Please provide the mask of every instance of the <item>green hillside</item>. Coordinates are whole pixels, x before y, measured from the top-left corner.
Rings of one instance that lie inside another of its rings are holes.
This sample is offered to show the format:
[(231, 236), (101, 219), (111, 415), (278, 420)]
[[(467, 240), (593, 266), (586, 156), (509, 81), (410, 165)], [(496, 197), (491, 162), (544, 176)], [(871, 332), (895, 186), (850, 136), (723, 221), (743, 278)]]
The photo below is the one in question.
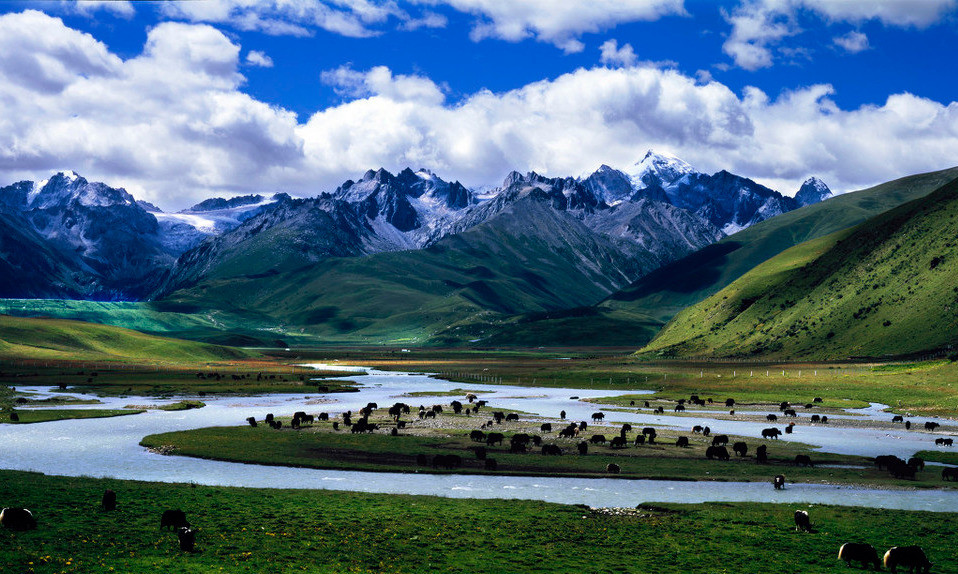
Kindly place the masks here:
[(13, 317), (0, 314), (0, 360), (19, 359), (102, 361), (120, 360), (129, 361), (189, 363), (238, 359), (250, 357), (251, 353), (238, 349), (154, 336), (123, 328), (61, 319), (48, 319)]
[(191, 288), (178, 291), (159, 304), (170, 308), (211, 309), (237, 315), (254, 308), (290, 330), (326, 343), (452, 344), (485, 339), (508, 317), (519, 314), (556, 311), (598, 302), (655, 264), (650, 254), (629, 257), (607, 239), (590, 232), (581, 222), (537, 200), (528, 198), (517, 201), (501, 214), (461, 234), (450, 236), (424, 250), (383, 253), (365, 257), (335, 258), (289, 271), (227, 277), (217, 274)]
[(759, 264), (795, 245), (857, 225), (885, 211), (928, 194), (958, 177), (958, 167), (946, 170), (906, 177), (863, 190), (838, 196), (761, 222), (644, 277), (629, 287), (611, 296), (599, 306), (609, 310), (621, 309), (648, 315), (665, 322), (681, 310), (717, 292)]
[(679, 313), (641, 353), (653, 356), (698, 356), (830, 359), (913, 354), (949, 348), (958, 341), (958, 179), (928, 195), (877, 216), (854, 228), (803, 243), (756, 267), (717, 294)]

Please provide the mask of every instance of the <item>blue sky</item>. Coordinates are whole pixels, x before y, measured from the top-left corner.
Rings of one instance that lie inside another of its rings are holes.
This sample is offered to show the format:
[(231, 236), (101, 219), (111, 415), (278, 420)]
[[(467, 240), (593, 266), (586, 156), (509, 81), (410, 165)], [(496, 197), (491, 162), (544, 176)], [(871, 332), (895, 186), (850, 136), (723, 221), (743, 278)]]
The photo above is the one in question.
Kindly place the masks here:
[(416, 0), (412, 2), (367, 0), (203, 0), (187, 2), (2, 2), (0, 10), (0, 183), (42, 178), (59, 169), (73, 169), (89, 178), (120, 186), (167, 209), (178, 209), (211, 195), (282, 191), (311, 197), (371, 168), (424, 167), (471, 186), (495, 185), (512, 169), (556, 176), (583, 176), (603, 163), (627, 171), (650, 148), (682, 157), (704, 172), (728, 169), (792, 195), (807, 176), (817, 175), (838, 191), (850, 191), (908, 174), (958, 165), (958, 82), (953, 55), (958, 25), (958, 0), (726, 0), (564, 0)]

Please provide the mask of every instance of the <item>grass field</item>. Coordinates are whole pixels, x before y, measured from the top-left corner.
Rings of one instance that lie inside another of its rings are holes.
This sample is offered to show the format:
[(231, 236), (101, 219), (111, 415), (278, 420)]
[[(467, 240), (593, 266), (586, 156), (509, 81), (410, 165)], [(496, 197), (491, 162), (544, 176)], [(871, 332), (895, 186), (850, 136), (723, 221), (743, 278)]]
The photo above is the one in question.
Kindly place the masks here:
[[(0, 571), (22, 574), (126, 572), (165, 572), (171, 574), (206, 572), (284, 573), (289, 572), (579, 572), (602, 573), (639, 572), (676, 573), (701, 572), (847, 572), (846, 564), (836, 559), (839, 545), (853, 540), (871, 543), (881, 552), (893, 545), (921, 544), (938, 572), (955, 572), (958, 566), (952, 543), (958, 533), (958, 514), (799, 505), (737, 504), (668, 505), (610, 510), (511, 500), (466, 500), (340, 492), (242, 489), (48, 476), (0, 470), (0, 504), (29, 507), (36, 514), (38, 529), (24, 532), (0, 530)], [(173, 508), (183, 509), (197, 532), (196, 553), (179, 551), (175, 534), (158, 529), (161, 512)], [(792, 515), (799, 507), (810, 512), (813, 532), (795, 532)], [(117, 492), (119, 509), (111, 513), (98, 510), (99, 500), (107, 487)]]
[[(643, 478), (680, 480), (769, 481), (776, 474), (786, 474), (788, 481), (877, 485), (885, 487), (940, 488), (958, 484), (943, 482), (935, 471), (918, 472), (915, 480), (893, 479), (887, 471), (875, 469), (870, 459), (816, 452), (801, 443), (762, 440), (732, 436), (728, 446), (730, 461), (708, 460), (704, 454), (712, 439), (698, 434), (659, 429), (655, 444), (633, 446), (632, 440), (641, 428), (634, 429), (627, 434), (628, 442), (626, 448), (611, 448), (608, 443), (590, 444), (587, 455), (579, 455), (575, 445), (598, 433), (609, 439), (619, 434), (618, 427), (591, 426), (577, 438), (556, 439), (560, 424), (553, 423), (553, 432), (539, 432), (539, 423), (507, 423), (489, 430), (506, 434), (502, 445), (489, 446), (469, 439), (469, 430), (478, 426), (479, 417), (440, 414), (431, 428), (422, 427), (414, 420), (396, 436), (381, 434), (396, 425), (386, 419), (382, 408), (369, 419), (382, 427), (379, 433), (358, 434), (332, 430), (332, 422), (316, 424), (296, 430), (290, 429), (288, 419), (284, 419), (284, 429), (277, 431), (263, 425), (256, 427), (217, 427), (152, 435), (144, 438), (140, 445), (180, 455), (247, 463), (342, 470), (420, 472), (463, 472), (471, 474), (525, 475), (586, 477), (609, 477), (605, 467), (612, 462), (622, 468), (618, 478), (634, 479)], [(509, 446), (510, 438), (519, 433), (541, 435), (544, 444), (555, 444), (564, 450), (563, 456), (546, 456), (530, 443), (528, 453), (512, 453)], [(462, 467), (453, 471), (436, 470), (430, 464), (435, 455), (456, 454), (463, 458)], [(485, 447), (486, 457), (497, 460), (497, 469), (489, 472), (473, 450), (478, 446)], [(757, 464), (753, 453), (761, 443), (768, 444), (768, 464)], [(732, 454), (732, 443), (746, 440), (750, 450), (744, 458)], [(816, 467), (800, 467), (792, 463), (798, 454), (810, 455)], [(685, 435), (691, 444), (687, 447), (676, 447), (676, 438)], [(425, 456), (426, 464), (417, 463), (417, 455)], [(831, 465), (848, 465), (856, 468), (837, 468)]]
[(15, 422), (11, 421), (10, 412), (5, 410), (0, 415), (0, 423), (15, 424), (27, 424), (72, 419), (102, 418), (137, 414), (144, 411), (135, 409), (87, 409), (25, 410), (19, 409), (15, 411), (19, 419)]
[(745, 403), (777, 403), (784, 401), (803, 405), (818, 396), (833, 406), (853, 407), (875, 402), (890, 405), (893, 413), (958, 418), (958, 362), (946, 360), (904, 363), (793, 363), (730, 361), (650, 361), (629, 355), (630, 349), (598, 348), (536, 349), (511, 351), (414, 349), (410, 353), (374, 348), (370, 349), (299, 349), (283, 356), (302, 362), (317, 361), (347, 365), (360, 365), (385, 370), (440, 373), (442, 378), (462, 383), (465, 388), (471, 383), (493, 383), (586, 389), (654, 390), (653, 398), (676, 400), (695, 394), (722, 400), (730, 397)]

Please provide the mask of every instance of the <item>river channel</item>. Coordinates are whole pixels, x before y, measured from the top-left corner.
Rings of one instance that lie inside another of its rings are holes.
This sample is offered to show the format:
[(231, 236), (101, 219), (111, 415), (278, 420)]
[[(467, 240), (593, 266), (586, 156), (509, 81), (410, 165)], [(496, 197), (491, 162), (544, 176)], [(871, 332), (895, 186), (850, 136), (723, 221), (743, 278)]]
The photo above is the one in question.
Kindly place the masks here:
[[(274, 467), (214, 461), (155, 454), (138, 445), (142, 437), (151, 434), (213, 426), (242, 425), (247, 417), (262, 419), (267, 412), (286, 417), (297, 411), (338, 413), (361, 408), (371, 401), (383, 405), (399, 401), (416, 404), (448, 403), (453, 398), (441, 394), (463, 388), (480, 392), (490, 406), (555, 418), (564, 409), (569, 420), (586, 420), (602, 406), (582, 399), (616, 396), (624, 391), (542, 388), (449, 382), (421, 374), (369, 371), (350, 378), (360, 384), (360, 393), (293, 395), (289, 394), (248, 397), (203, 397), (206, 408), (183, 411), (151, 410), (141, 414), (110, 418), (73, 420), (18, 425), (0, 424), (0, 468), (66, 476), (84, 476), (228, 486), (342, 490), (376, 493), (431, 495), (459, 498), (533, 499), (566, 504), (584, 504), (595, 507), (630, 507), (642, 503), (672, 502), (739, 501), (822, 504), (958, 512), (958, 490), (919, 490), (895, 491), (820, 484), (791, 484), (778, 492), (768, 483), (559, 478), (413, 473), (377, 473)], [(821, 447), (822, 451), (869, 456), (892, 453), (905, 458), (922, 449), (934, 449), (934, 438), (954, 434), (955, 426), (943, 426), (938, 433), (912, 431), (809, 424), (808, 414), (800, 413), (794, 433), (785, 437)], [(705, 412), (676, 416), (603, 408), (608, 422), (688, 428), (697, 424), (710, 426), (714, 432), (760, 438), (760, 431), (773, 423), (713, 419)], [(162, 404), (153, 397), (100, 398), (101, 403), (80, 408), (121, 408), (129, 404)], [(846, 416), (887, 421), (892, 416), (882, 412), (882, 404), (848, 412)], [(47, 395), (58, 394), (88, 398), (69, 391), (61, 393), (42, 388), (18, 387), (18, 391)], [(428, 396), (404, 397), (408, 393), (438, 393), (434, 400)], [(918, 428), (926, 419), (912, 418)]]

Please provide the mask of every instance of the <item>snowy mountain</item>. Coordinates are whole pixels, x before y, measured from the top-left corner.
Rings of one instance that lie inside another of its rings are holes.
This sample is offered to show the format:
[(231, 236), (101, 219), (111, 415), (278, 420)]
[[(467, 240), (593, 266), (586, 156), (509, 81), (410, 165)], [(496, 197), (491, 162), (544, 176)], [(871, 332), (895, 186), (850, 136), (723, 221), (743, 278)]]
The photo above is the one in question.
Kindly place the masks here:
[(823, 201), (833, 196), (833, 194), (826, 184), (816, 177), (811, 177), (805, 181), (795, 196), (795, 200), (802, 206), (809, 205)]
[[(566, 238), (565, 249), (619, 262), (601, 269), (616, 269), (614, 278), (593, 281), (603, 289), (636, 279), (632, 275), (671, 262), (749, 225), (830, 195), (827, 187), (815, 178), (808, 180), (795, 200), (725, 170), (712, 175), (699, 173), (683, 160), (651, 151), (627, 173), (604, 165), (586, 178), (550, 178), (534, 173), (511, 172), (499, 187), (470, 191), (458, 182), (447, 182), (428, 170), (405, 169), (395, 175), (381, 168), (310, 199), (294, 199), (285, 194), (213, 198), (176, 213), (166, 213), (149, 203), (136, 200), (123, 189), (88, 181), (75, 173), (60, 173), (43, 182), (20, 182), (0, 189), (0, 211), (9, 223), (0, 229), (0, 257), (10, 250), (4, 246), (42, 243), (46, 260), (59, 269), (19, 290), (13, 283), (7, 296), (70, 296), (90, 298), (133, 299), (164, 294), (215, 277), (257, 276), (312, 265), (331, 258), (360, 257), (377, 253), (428, 248), (448, 237), (463, 233), (498, 218), (509, 217), (510, 229), (517, 225), (542, 226), (547, 212), (550, 229)], [(621, 262), (630, 258), (642, 264), (626, 265)], [(585, 240), (582, 229), (596, 237)]]

